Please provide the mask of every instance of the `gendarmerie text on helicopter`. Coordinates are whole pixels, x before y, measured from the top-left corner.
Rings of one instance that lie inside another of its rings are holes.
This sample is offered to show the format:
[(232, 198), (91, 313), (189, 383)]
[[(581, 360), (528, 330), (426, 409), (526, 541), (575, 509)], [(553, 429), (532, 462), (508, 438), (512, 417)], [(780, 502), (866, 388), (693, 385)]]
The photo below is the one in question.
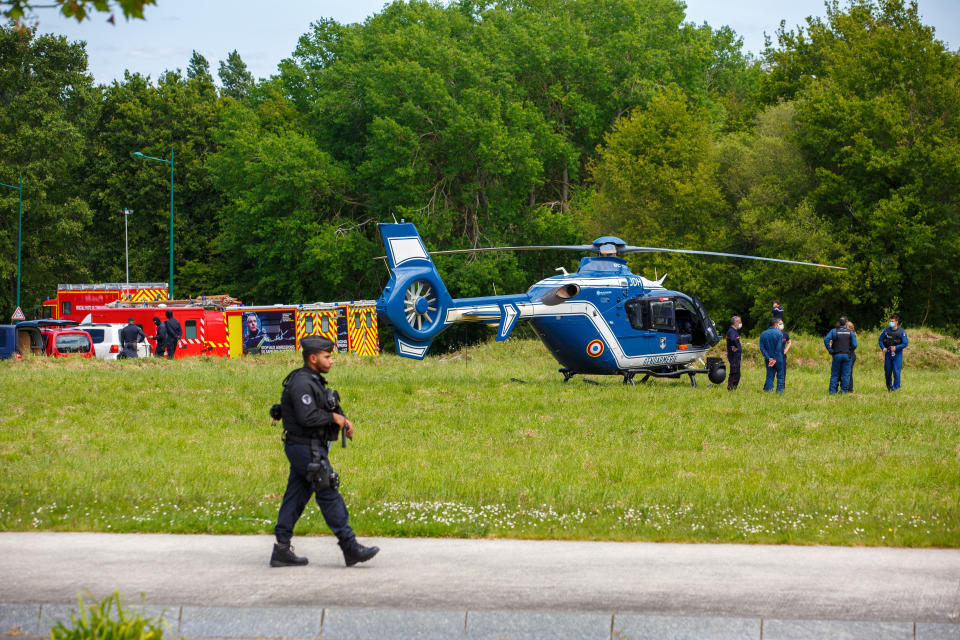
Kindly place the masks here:
[[(677, 378), (687, 374), (695, 387), (695, 374), (705, 373), (713, 384), (722, 383), (727, 373), (721, 358), (707, 358), (704, 368), (696, 368), (710, 347), (720, 341), (716, 328), (697, 296), (664, 288), (664, 277), (654, 281), (632, 273), (622, 255), (640, 252), (668, 252), (751, 259), (834, 269), (843, 267), (780, 259), (705, 251), (629, 246), (620, 238), (605, 236), (585, 245), (499, 247), (428, 252), (413, 223), (379, 223), (391, 277), (377, 302), (378, 314), (392, 325), (398, 355), (422, 360), (436, 335), (456, 322), (478, 322), (496, 326), (496, 341), (507, 340), (519, 320), (527, 321), (561, 366), (564, 382), (577, 374), (619, 375), (632, 384), (634, 376)], [(581, 259), (577, 272), (557, 275), (539, 281), (522, 294), (453, 299), (429, 255), (501, 250), (536, 250), (557, 249), (596, 253)]]

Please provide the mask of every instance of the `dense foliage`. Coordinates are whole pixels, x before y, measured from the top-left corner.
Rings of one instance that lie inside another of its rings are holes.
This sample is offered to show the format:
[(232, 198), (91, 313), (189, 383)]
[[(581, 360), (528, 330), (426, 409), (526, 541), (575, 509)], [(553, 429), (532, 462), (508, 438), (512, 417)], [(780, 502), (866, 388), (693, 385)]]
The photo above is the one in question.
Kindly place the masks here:
[[(392, 3), (360, 25), (318, 19), (270, 79), (254, 80), (235, 50), (219, 64), (217, 84), (205, 59), (194, 52), (185, 72), (171, 70), (155, 80), (132, 72), (109, 86), (95, 86), (87, 71), (84, 45), (7, 26), (0, 31), (0, 182), (24, 181), (23, 306), (28, 313), (61, 282), (123, 280), (123, 208), (129, 208), (131, 280), (164, 281), (168, 270), (169, 166), (131, 157), (133, 151), (174, 160), (175, 295), (230, 293), (250, 303), (376, 298), (387, 277), (375, 222), (403, 218), (416, 223), (431, 249), (582, 242), (615, 234), (634, 244), (724, 251), (844, 265), (848, 272), (660, 254), (631, 257), (632, 268), (649, 275), (669, 273), (668, 285), (699, 294), (720, 324), (733, 312), (762, 325), (774, 297), (783, 301), (793, 327), (822, 329), (843, 311), (869, 327), (896, 309), (907, 322), (957, 330), (960, 321), (960, 227), (960, 60), (919, 19), (916, 6), (899, 0), (852, 0), (790, 31), (782, 25), (760, 61), (744, 54), (732, 30), (688, 23), (679, 0), (458, 0), (445, 5), (416, 0)], [(559, 266), (573, 269), (579, 257), (551, 252), (517, 254), (502, 252), (436, 259), (452, 293), (464, 296), (521, 291)], [(16, 281), (16, 191), (0, 189), (0, 309), (12, 311)]]

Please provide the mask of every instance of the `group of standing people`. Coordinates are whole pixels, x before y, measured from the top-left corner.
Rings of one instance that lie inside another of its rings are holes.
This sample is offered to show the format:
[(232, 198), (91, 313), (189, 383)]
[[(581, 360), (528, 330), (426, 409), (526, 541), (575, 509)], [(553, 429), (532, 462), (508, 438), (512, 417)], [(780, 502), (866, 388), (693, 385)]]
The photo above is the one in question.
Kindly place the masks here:
[[(165, 353), (168, 359), (173, 359), (179, 341), (182, 335), (182, 328), (179, 322), (173, 316), (172, 311), (168, 309), (165, 313), (166, 320), (162, 321), (156, 315), (153, 319), (156, 328), (155, 335), (150, 337), (156, 341), (156, 348), (154, 352), (154, 356), (163, 358)], [(135, 324), (135, 318), (129, 317), (127, 326), (120, 330), (121, 351), (119, 358), (137, 358), (137, 343), (145, 340), (147, 336), (139, 326)]]
[(156, 328), (154, 338), (157, 346), (154, 355), (157, 357), (164, 357), (165, 352), (168, 359), (173, 359), (177, 348), (177, 345), (182, 335), (182, 328), (179, 322), (174, 317), (171, 310), (167, 309), (165, 312), (166, 321), (162, 321), (156, 315), (153, 319)]
[[(759, 337), (759, 347), (766, 364), (766, 375), (763, 391), (772, 391), (776, 381), (776, 393), (783, 393), (785, 389), (787, 354), (791, 345), (791, 339), (785, 328), (783, 317), (783, 308), (779, 301), (773, 301), (770, 325)], [(857, 338), (853, 323), (841, 316), (836, 326), (824, 336), (824, 344), (832, 358), (830, 382), (828, 390), (830, 394), (853, 392), (852, 368), (856, 360)], [(884, 354), (884, 368), (887, 390), (894, 391), (901, 389), (902, 350), (908, 346), (907, 335), (900, 325), (899, 316), (892, 314), (879, 338), (879, 346)], [(733, 316), (726, 337), (727, 354), (730, 370), (727, 390), (734, 390), (739, 386), (742, 349), (740, 334), (742, 323), (740, 316)]]

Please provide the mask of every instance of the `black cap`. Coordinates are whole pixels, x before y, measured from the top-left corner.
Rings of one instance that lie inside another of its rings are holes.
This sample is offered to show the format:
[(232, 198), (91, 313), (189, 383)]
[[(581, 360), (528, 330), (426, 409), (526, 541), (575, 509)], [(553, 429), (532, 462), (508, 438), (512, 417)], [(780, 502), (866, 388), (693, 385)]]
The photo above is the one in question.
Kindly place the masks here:
[(129, 317), (128, 320), (129, 323), (134, 323), (135, 321), (134, 317)]
[(308, 336), (301, 339), (300, 343), (303, 354), (307, 355), (318, 352), (328, 352), (332, 353), (334, 349), (335, 343), (327, 338), (320, 336)]
[(153, 318), (153, 322), (156, 324), (160, 324), (161, 321), (159, 317), (155, 316)]

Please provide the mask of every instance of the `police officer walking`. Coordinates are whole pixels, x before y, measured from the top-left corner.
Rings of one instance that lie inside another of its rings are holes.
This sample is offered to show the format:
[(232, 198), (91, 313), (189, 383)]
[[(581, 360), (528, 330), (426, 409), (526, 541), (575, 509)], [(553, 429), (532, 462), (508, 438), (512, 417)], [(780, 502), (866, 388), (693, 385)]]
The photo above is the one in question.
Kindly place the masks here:
[(129, 317), (127, 325), (120, 330), (119, 334), (121, 345), (121, 351), (117, 358), (138, 358), (137, 347), (137, 343), (147, 339), (140, 327), (136, 325), (133, 317)]
[(300, 342), (305, 366), (290, 373), (285, 380), (280, 404), (284, 435), (285, 453), (290, 465), (287, 487), (281, 504), (275, 529), (276, 540), (270, 560), (271, 567), (307, 565), (307, 557), (296, 556), (290, 543), (295, 525), (314, 493), (325, 521), (337, 538), (347, 567), (372, 559), (379, 551), (378, 547), (360, 545), (348, 521), (348, 512), (344, 501), (338, 490), (339, 478), (329, 465), (328, 442), (335, 441), (342, 430), (351, 439), (355, 427), (343, 414), (335, 392), (328, 389), (322, 374), (328, 373), (332, 366), (333, 342), (323, 337), (309, 335)]
[(901, 372), (903, 363), (902, 350), (908, 346), (906, 331), (899, 325), (899, 316), (894, 314), (889, 317), (888, 325), (882, 332), (879, 338), (879, 345), (884, 354), (884, 369), (886, 386), (889, 391), (899, 390), (901, 385)]
[(156, 316), (152, 319), (155, 326), (155, 335), (151, 337), (155, 340), (156, 346), (154, 353), (155, 357), (163, 357), (166, 349), (166, 329), (165, 324), (161, 321), (159, 317)]
[(174, 318), (171, 310), (167, 309), (165, 315), (167, 319), (164, 323), (166, 335), (166, 341), (165, 346), (168, 359), (173, 359), (177, 348), (178, 343), (182, 335), (182, 328), (179, 322)]
[(824, 338), (825, 346), (832, 357), (831, 375), (829, 386), (829, 394), (836, 394), (838, 390), (838, 383), (841, 394), (851, 392), (851, 384), (852, 355), (858, 345), (856, 335), (847, 325), (846, 317), (840, 317), (837, 326), (829, 331)]
[(739, 384), (740, 378), (740, 371), (742, 351), (740, 335), (740, 330), (742, 327), (742, 322), (740, 316), (732, 316), (731, 323), (726, 335), (726, 339), (727, 357), (730, 369), (728, 381), (728, 390), (735, 390)]
[(767, 392), (772, 390), (775, 375), (777, 380), (777, 393), (782, 394), (785, 389), (785, 383), (784, 356), (782, 344), (782, 335), (780, 330), (784, 325), (782, 319), (774, 317), (771, 321), (771, 326), (760, 335), (759, 346), (762, 354), (766, 361), (766, 378), (763, 390)]

